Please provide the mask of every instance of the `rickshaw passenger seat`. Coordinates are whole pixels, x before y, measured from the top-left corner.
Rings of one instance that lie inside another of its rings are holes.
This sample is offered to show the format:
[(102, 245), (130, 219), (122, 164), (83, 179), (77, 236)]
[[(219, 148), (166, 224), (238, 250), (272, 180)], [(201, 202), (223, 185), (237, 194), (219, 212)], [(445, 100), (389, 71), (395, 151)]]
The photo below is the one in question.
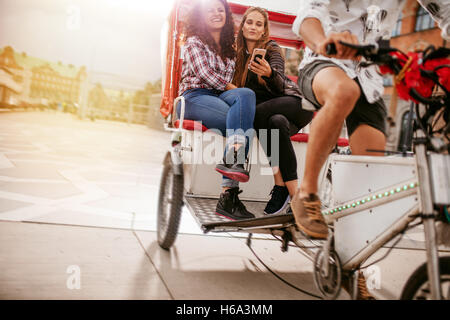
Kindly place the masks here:
[[(204, 132), (208, 130), (209, 129), (199, 122), (192, 120), (184, 119), (183, 124), (183, 129), (192, 131), (201, 129), (202, 132)], [(179, 126), (180, 120), (176, 120), (174, 124), (175, 128), (179, 128)]]
[[(183, 122), (183, 129), (191, 131), (198, 130), (202, 129), (200, 130), (203, 132), (207, 131), (209, 129), (199, 122), (192, 120), (185, 119)], [(309, 135), (306, 133), (297, 133), (291, 137), (291, 141), (294, 142), (303, 143), (307, 143), (309, 139)], [(339, 138), (337, 143), (339, 147), (348, 147), (349, 143), (348, 139), (343, 138)], [(179, 128), (179, 120), (176, 120), (175, 124), (175, 128)]]
[[(309, 139), (309, 135), (306, 133), (297, 133), (291, 137), (291, 141), (296, 142), (303, 143), (307, 143)], [(339, 138), (337, 143), (339, 147), (347, 147), (349, 146), (349, 142), (348, 139), (343, 138)]]

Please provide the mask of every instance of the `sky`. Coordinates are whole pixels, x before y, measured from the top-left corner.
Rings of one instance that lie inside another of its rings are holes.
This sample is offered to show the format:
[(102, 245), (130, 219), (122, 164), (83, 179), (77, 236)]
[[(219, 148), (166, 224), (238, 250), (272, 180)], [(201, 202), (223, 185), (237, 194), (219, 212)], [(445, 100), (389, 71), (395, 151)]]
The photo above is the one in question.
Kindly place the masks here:
[[(25, 52), (29, 55), (56, 62), (60, 61), (65, 64), (72, 64), (78, 67), (85, 65), (88, 70), (107, 77), (113, 75), (125, 82), (143, 83), (161, 78), (160, 36), (162, 27), (174, 0), (0, 0), (0, 47), (11, 46), (18, 52)], [(234, 0), (233, 2), (250, 5), (256, 5), (278, 11), (295, 12), (299, 0)]]

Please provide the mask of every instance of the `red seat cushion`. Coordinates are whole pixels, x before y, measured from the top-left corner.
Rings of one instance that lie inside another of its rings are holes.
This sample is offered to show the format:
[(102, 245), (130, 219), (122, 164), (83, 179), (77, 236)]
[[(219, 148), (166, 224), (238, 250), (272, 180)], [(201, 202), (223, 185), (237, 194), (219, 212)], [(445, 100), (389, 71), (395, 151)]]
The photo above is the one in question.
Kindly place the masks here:
[[(297, 134), (296, 134), (291, 137), (291, 141), (303, 143), (307, 143), (309, 139), (309, 135), (305, 133), (299, 133)], [(348, 139), (343, 138), (339, 138), (337, 143), (339, 147), (348, 147), (349, 145)]]
[(339, 138), (337, 143), (339, 147), (347, 147), (349, 146), (349, 142), (348, 139), (344, 138)]
[(291, 141), (303, 143), (307, 143), (309, 138), (309, 135), (305, 133), (298, 133), (292, 136), (291, 137)]
[(287, 76), (289, 79), (296, 83), (297, 83), (298, 79), (298, 76)]
[[(183, 129), (190, 130), (200, 130), (200, 128), (203, 133), (209, 129), (203, 125), (199, 122), (193, 120), (189, 120), (185, 119), (183, 122)], [(174, 124), (176, 128), (180, 128), (179, 127), (180, 120), (176, 120)]]

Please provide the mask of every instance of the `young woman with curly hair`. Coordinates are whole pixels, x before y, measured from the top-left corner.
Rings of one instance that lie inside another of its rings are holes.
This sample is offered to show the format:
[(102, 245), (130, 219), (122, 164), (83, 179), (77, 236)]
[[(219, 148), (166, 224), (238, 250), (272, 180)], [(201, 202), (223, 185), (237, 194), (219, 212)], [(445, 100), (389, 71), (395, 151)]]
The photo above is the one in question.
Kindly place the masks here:
[[(273, 168), (275, 185), (271, 193), (271, 198), (265, 209), (265, 214), (273, 214), (281, 212), (288, 204), (289, 200), (295, 194), (298, 184), (296, 156), (290, 138), (311, 121), (314, 113), (302, 109), (301, 102), (302, 97), (296, 84), (285, 76), (285, 62), (280, 48), (276, 42), (269, 39), (269, 21), (267, 12), (263, 8), (251, 7), (245, 13), (239, 28), (237, 39), (237, 52), (236, 69), (233, 83), (239, 87), (251, 88), (256, 93), (256, 110), (254, 128), (258, 134), (262, 128), (267, 130), (267, 146), (263, 146)], [(271, 145), (271, 137), (274, 130), (278, 130), (279, 144), (279, 154), (272, 154)], [(256, 57), (255, 61), (250, 61), (254, 48), (267, 49), (264, 60)]]
[[(184, 59), (180, 84), (179, 94), (184, 96), (186, 104), (185, 118), (190, 120), (201, 121), (207, 128), (219, 130), (227, 139), (223, 164), (218, 164), (216, 170), (224, 176), (222, 184), (223, 192), (220, 196), (216, 209), (217, 214), (233, 220), (254, 218), (253, 214), (247, 211), (244, 205), (239, 199), (239, 181), (246, 182), (249, 178), (249, 173), (244, 169), (244, 165), (252, 138), (250, 134), (253, 128), (255, 109), (255, 95), (252, 90), (245, 88), (238, 88), (231, 83), (235, 69), (234, 26), (230, 8), (226, 0), (199, 0), (194, 6), (189, 17), (186, 30), (187, 38), (184, 49)], [(180, 104), (176, 111), (180, 114)]]

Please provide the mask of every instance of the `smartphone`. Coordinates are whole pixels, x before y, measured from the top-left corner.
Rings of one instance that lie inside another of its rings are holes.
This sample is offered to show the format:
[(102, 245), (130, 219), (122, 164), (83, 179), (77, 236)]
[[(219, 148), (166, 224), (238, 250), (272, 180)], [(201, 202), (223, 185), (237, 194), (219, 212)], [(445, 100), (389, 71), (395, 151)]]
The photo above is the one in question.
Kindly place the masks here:
[(256, 58), (264, 59), (266, 53), (266, 49), (255, 48), (253, 51), (251, 62), (252, 61), (258, 62), (256, 60)]

